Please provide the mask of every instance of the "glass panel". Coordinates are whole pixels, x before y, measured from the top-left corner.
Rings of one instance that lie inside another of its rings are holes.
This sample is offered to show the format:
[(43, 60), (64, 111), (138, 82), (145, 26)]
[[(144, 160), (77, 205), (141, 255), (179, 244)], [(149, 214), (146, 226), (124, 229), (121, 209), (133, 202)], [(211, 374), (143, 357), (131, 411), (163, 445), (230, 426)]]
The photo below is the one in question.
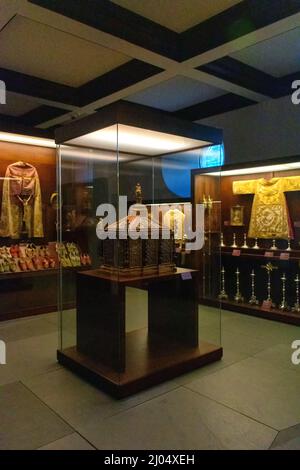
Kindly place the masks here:
[[(206, 343), (221, 345), (221, 310), (218, 298), (219, 293), (220, 251), (221, 212), (220, 171), (218, 166), (215, 170), (213, 176), (203, 174), (204, 170), (199, 170), (203, 155), (207, 154), (211, 146), (177, 154), (170, 155), (156, 159), (155, 172), (155, 191), (156, 201), (161, 202), (162, 208), (166, 202), (173, 204), (172, 210), (184, 212), (186, 222), (191, 219), (193, 229), (198, 235), (199, 240), (204, 237), (198, 244), (194, 241), (190, 243), (190, 236), (185, 233), (183, 243), (179, 234), (176, 243), (176, 266), (188, 269), (193, 269), (197, 271), (197, 293), (199, 324), (199, 335), (200, 345)], [(220, 162), (222, 158), (221, 152), (222, 146), (214, 146), (213, 151), (215, 162)], [(212, 303), (211, 298), (217, 300)], [(217, 152), (219, 157), (215, 158)]]
[[(59, 187), (61, 206), (60, 210), (59, 239), (58, 251), (61, 263), (60, 276), (61, 350), (75, 351), (76, 346), (80, 352), (90, 354), (94, 353), (100, 357), (106, 347), (109, 349), (112, 340), (103, 328), (102, 335), (103, 344), (97, 344), (96, 337), (87, 321), (87, 311), (96, 313), (98, 309), (102, 310), (109, 309), (106, 300), (117, 295), (114, 284), (107, 282), (94, 292), (92, 286), (97, 283), (97, 271), (101, 265), (105, 264), (105, 258), (113, 257), (117, 275), (117, 249), (110, 245), (104, 253), (103, 242), (97, 235), (97, 227), (113, 223), (117, 217), (109, 216), (102, 205), (111, 204), (117, 214), (118, 210), (118, 174), (117, 127), (116, 125), (109, 145), (115, 145), (115, 150), (109, 150), (70, 145), (61, 145), (59, 151)], [(118, 362), (119, 350), (119, 345), (116, 345), (114, 360)], [(95, 318), (94, 329), (97, 325), (97, 318)], [(102, 296), (98, 293), (103, 289)]]

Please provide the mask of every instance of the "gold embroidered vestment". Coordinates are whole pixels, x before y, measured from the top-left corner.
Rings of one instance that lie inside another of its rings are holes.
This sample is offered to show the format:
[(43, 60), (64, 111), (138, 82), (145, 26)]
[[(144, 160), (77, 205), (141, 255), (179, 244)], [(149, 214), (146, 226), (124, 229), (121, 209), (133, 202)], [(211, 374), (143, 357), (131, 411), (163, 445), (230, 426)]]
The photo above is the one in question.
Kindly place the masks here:
[(20, 239), (23, 222), (27, 231), (29, 238), (34, 237), (44, 237), (42, 214), (42, 203), (40, 183), (37, 171), (32, 165), (22, 162), (17, 162), (8, 166), (6, 172), (3, 184), (2, 205), (0, 223), (0, 236), (16, 239)]
[(262, 178), (253, 180), (239, 181), (233, 182), (233, 192), (235, 195), (246, 194), (254, 194), (254, 197), (248, 235), (249, 238), (257, 238), (284, 239), (293, 238), (293, 232), (288, 209), (286, 198), (284, 193), (290, 191), (300, 191), (300, 176), (294, 176), (290, 177), (276, 177), (269, 180)]

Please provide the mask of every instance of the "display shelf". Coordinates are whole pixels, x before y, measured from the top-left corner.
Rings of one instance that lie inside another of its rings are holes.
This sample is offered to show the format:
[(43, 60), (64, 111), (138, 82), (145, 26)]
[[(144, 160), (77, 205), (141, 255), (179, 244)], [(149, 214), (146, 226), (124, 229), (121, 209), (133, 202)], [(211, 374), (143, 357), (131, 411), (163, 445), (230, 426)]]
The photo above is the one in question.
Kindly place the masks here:
[(222, 300), (210, 298), (205, 297), (198, 300), (201, 304), (220, 308), (220, 305), (222, 309), (259, 317), (284, 323), (296, 325), (300, 326), (300, 313), (298, 314), (291, 311), (282, 311), (273, 307), (271, 310), (264, 310), (259, 306), (255, 306), (248, 304), (242, 303), (238, 303), (233, 301), (227, 300)]
[[(0, 316), (0, 322), (17, 318), (57, 311), (57, 289), (59, 281), (59, 274), (60, 268), (52, 268), (45, 270), (13, 273), (0, 273), (0, 290), (2, 302)], [(85, 266), (76, 268), (75, 267), (63, 268), (64, 278), (68, 283), (72, 284), (77, 273), (89, 269)], [(76, 293), (74, 288), (68, 291), (63, 303), (64, 309), (70, 309), (76, 307)]]
[[(239, 247), (235, 248), (229, 247), (224, 247), (219, 251), (214, 251), (214, 254), (220, 254), (227, 256), (234, 256), (233, 253), (234, 250), (240, 250), (240, 255), (236, 257), (242, 258), (265, 259), (272, 259), (278, 261), (290, 261), (288, 260), (300, 261), (300, 250), (291, 250), (291, 251), (276, 249), (278, 250), (264, 249), (260, 249), (262, 248), (257, 249), (249, 248), (247, 249)], [(289, 257), (285, 258), (280, 258), (281, 254), (289, 254)], [(268, 253), (272, 253), (272, 255), (268, 256)]]
[(51, 269), (39, 270), (30, 271), (14, 272), (10, 272), (0, 273), (0, 282), (1, 280), (14, 279), (26, 279), (37, 276), (49, 276), (54, 275), (58, 273), (58, 268), (49, 268)]
[[(58, 267), (56, 268), (52, 268), (40, 270), (27, 271), (15, 272), (10, 272), (0, 273), (0, 281), (3, 280), (22, 279), (26, 279), (34, 277), (57, 275), (59, 272), (60, 268)], [(80, 271), (87, 271), (93, 268), (89, 268), (85, 266), (80, 266), (82, 267), (67, 267), (62, 269), (65, 271), (71, 271), (75, 272)]]

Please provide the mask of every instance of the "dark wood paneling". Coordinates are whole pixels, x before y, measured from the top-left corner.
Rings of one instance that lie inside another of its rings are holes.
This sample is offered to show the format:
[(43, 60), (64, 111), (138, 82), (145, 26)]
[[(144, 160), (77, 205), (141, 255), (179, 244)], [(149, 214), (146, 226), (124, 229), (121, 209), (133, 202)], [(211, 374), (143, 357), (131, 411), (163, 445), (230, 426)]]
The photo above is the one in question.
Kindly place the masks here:
[(79, 352), (91, 357), (108, 367), (112, 368), (118, 372), (125, 371), (125, 290), (123, 286), (118, 283), (105, 280), (91, 274), (88, 276), (83, 273), (78, 273), (77, 280), (77, 345)]

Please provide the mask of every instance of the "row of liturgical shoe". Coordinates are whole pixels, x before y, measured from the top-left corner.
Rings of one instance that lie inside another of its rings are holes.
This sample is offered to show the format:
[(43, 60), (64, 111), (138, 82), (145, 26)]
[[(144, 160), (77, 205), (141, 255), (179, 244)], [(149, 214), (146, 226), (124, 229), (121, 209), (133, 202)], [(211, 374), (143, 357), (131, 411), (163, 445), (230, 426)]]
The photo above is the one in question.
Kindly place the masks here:
[(90, 256), (87, 254), (81, 253), (80, 248), (74, 243), (66, 242), (68, 243), (58, 243), (56, 246), (56, 250), (58, 254), (59, 261), (62, 267), (74, 267), (89, 266), (92, 264)]
[(37, 246), (33, 244), (18, 244), (10, 246), (4, 246), (0, 247), (0, 273), (19, 272), (34, 271), (47, 269), (56, 267), (55, 259), (51, 257), (47, 245)]

